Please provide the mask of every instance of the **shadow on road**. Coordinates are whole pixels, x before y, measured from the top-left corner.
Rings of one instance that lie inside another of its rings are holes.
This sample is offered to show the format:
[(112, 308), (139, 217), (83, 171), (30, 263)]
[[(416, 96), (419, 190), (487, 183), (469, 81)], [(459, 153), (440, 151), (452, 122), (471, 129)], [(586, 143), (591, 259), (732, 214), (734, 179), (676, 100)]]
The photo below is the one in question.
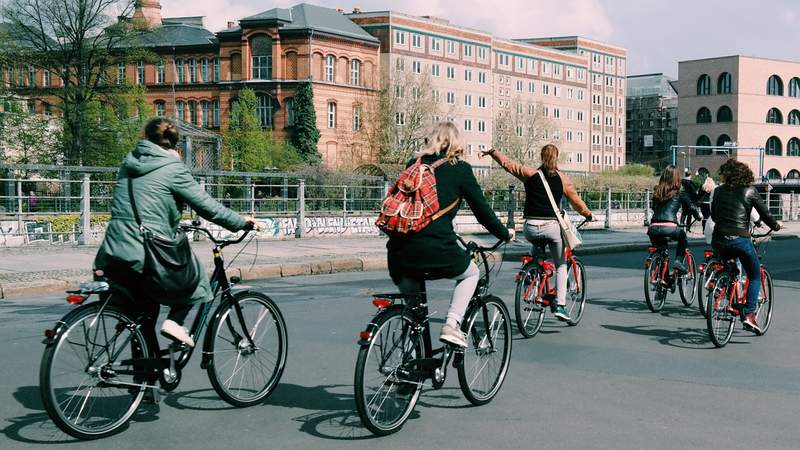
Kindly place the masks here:
[(605, 324), (601, 327), (614, 331), (650, 337), (663, 345), (667, 345), (680, 348), (693, 349), (713, 349), (714, 347), (709, 338), (705, 328), (679, 328), (669, 329), (659, 328), (648, 325), (638, 325), (632, 326), (610, 325)]
[(646, 304), (644, 299), (625, 299), (603, 298), (593, 298), (585, 300), (588, 305), (600, 306), (610, 311), (617, 312), (621, 312), (639, 314), (645, 313), (652, 314)]

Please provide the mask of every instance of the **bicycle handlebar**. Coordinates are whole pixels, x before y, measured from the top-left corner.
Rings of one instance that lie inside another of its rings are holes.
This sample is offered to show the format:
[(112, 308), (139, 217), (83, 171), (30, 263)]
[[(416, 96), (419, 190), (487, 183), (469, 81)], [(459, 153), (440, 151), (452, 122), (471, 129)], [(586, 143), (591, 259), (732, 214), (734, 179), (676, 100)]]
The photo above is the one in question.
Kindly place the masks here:
[(501, 239), (499, 240), (493, 245), (489, 247), (481, 246), (474, 242), (473, 241), (467, 242), (459, 235), (456, 235), (457, 238), (462, 245), (469, 251), (473, 251), (490, 252), (495, 250), (505, 243), (505, 241)]
[(189, 225), (180, 224), (180, 228), (185, 231), (197, 231), (203, 233), (216, 245), (223, 247), (230, 245), (240, 244), (250, 233), (254, 227), (248, 223), (245, 228), (243, 228), (244, 233), (236, 239), (218, 239), (214, 237), (211, 231), (206, 228), (200, 227), (200, 222), (195, 220)]

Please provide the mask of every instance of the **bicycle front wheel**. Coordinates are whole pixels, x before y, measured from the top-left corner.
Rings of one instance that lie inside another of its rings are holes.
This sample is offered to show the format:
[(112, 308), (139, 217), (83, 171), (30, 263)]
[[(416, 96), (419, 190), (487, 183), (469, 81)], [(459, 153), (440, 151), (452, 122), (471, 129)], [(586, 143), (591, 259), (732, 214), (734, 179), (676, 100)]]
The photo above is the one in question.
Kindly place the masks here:
[(462, 363), (457, 365), (459, 381), (461, 389), (468, 401), (475, 405), (483, 405), (492, 400), (499, 390), (505, 378), (509, 366), (512, 344), (512, 332), (509, 314), (505, 305), (499, 298), (492, 296), (485, 298), (482, 305), (473, 309), (464, 322), (462, 329), (465, 333), (468, 346), (464, 351)]
[(771, 275), (763, 266), (761, 269), (762, 275), (762, 284), (759, 299), (758, 309), (756, 313), (756, 319), (760, 329), (761, 329), (761, 335), (765, 334), (770, 325), (773, 312), (774, 295), (773, 286)]
[(697, 291), (697, 281), (698, 283), (697, 269), (695, 266), (695, 262), (692, 254), (687, 251), (687, 253), (684, 258), (684, 263), (687, 268), (687, 272), (681, 275), (679, 279), (677, 280), (679, 293), (683, 304), (688, 307), (692, 305)]
[(586, 298), (586, 275), (583, 263), (575, 258), (574, 265), (570, 263), (567, 268), (568, 272), (567, 287), (567, 308), (570, 318), (567, 322), (568, 325), (573, 326), (577, 325), (581, 320), (584, 310)]
[(515, 303), (515, 314), (517, 327), (520, 333), (526, 338), (530, 338), (536, 335), (541, 328), (544, 318), (544, 307), (535, 301), (538, 295), (540, 288), (541, 279), (539, 271), (533, 264), (529, 264), (521, 270), (521, 278), (516, 282)]
[[(207, 373), (212, 386), (221, 398), (232, 405), (239, 407), (246, 407), (258, 403), (272, 393), (279, 381), (285, 366), (288, 343), (286, 326), (281, 313), (276, 304), (267, 296), (260, 293), (247, 291), (235, 294), (233, 302), (223, 302), (214, 316), (214, 320), (208, 332), (212, 333), (209, 351), (210, 359), (207, 368)], [(241, 317), (236, 310), (236, 302), (241, 310)], [(251, 343), (247, 335), (252, 339)]]
[(735, 323), (735, 317), (731, 312), (732, 306), (730, 302), (732, 285), (732, 281), (730, 275), (726, 273), (722, 273), (716, 279), (707, 299), (707, 327), (711, 341), (718, 348), (724, 347), (729, 341), (732, 335)]
[(662, 285), (662, 265), (667, 263), (661, 255), (654, 255), (649, 264), (644, 271), (644, 290), (646, 303), (649, 309), (653, 312), (658, 312), (663, 308), (666, 297), (666, 287)]
[(404, 424), (413, 410), (421, 391), (423, 380), (405, 375), (415, 368), (411, 362), (425, 357), (423, 336), (415, 331), (416, 323), (412, 316), (403, 312), (403, 307), (394, 307), (381, 312), (373, 321), (374, 331), (368, 344), (361, 346), (357, 358), (354, 382), (356, 408), (364, 426), (376, 435), (387, 435), (398, 431)]
[(71, 436), (85, 440), (102, 438), (118, 432), (128, 422), (140, 403), (147, 387), (145, 373), (135, 374), (134, 358), (149, 358), (150, 350), (140, 327), (129, 317), (119, 309), (110, 305), (101, 309), (100, 302), (86, 306), (65, 317), (55, 341), (46, 346), (40, 366), (40, 384), (42, 401), (49, 416), (60, 429)]
[(718, 271), (712, 267), (717, 263), (713, 260), (706, 263), (706, 265), (698, 283), (697, 292), (698, 307), (703, 317), (707, 319), (707, 306), (706, 308), (707, 299), (710, 298), (713, 287)]

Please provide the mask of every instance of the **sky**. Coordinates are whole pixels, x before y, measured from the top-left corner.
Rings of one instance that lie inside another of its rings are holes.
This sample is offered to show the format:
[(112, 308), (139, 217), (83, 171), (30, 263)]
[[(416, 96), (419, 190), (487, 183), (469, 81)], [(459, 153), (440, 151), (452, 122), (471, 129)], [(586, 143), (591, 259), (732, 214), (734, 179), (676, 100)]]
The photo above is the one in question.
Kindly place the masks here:
[[(628, 49), (628, 75), (658, 72), (677, 76), (677, 61), (736, 54), (800, 61), (800, 41), (797, 30), (800, 23), (800, 0), (407, 0), (401, 1), (379, 0), (307, 0), (308, 3), (349, 11), (356, 6), (363, 11), (388, 10), (418, 15), (431, 15), (447, 19), (458, 25), (488, 31), (500, 37), (513, 38), (570, 35), (580, 35), (622, 46)], [(232, 21), (276, 7), (287, 7), (301, 2), (284, 0), (161, 0), (163, 17), (205, 15), (207, 28), (217, 31), (225, 27), (228, 20)]]

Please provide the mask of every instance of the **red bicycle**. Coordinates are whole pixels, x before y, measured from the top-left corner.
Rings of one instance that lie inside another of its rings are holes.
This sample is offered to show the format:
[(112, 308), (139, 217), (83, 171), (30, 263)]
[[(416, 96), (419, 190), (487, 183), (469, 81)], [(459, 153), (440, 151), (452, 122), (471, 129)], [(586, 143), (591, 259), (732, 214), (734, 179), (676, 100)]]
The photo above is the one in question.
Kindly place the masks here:
[(652, 312), (658, 312), (663, 308), (668, 291), (674, 293), (677, 286), (682, 301), (685, 306), (691, 306), (696, 292), (697, 272), (695, 265), (695, 260), (691, 252), (687, 249), (684, 256), (684, 263), (687, 269), (685, 273), (675, 269), (669, 271), (670, 261), (668, 244), (648, 247), (648, 257), (645, 261), (644, 282), (644, 292), (647, 305)]
[[(546, 241), (537, 241), (533, 243), (535, 255), (523, 255), (522, 260), (522, 267), (516, 276), (515, 311), (517, 325), (520, 332), (525, 338), (530, 338), (536, 335), (542, 326), (547, 306), (554, 313), (557, 306), (556, 301), (556, 286), (549, 281), (555, 280), (555, 266), (552, 260), (544, 258)], [(568, 279), (567, 284), (567, 303), (565, 307), (570, 318), (566, 323), (571, 326), (577, 325), (580, 321), (584, 311), (586, 296), (586, 276), (583, 263), (575, 256), (572, 250), (565, 242), (565, 258), (567, 262)], [(585, 220), (576, 227), (580, 228), (589, 220)]]

